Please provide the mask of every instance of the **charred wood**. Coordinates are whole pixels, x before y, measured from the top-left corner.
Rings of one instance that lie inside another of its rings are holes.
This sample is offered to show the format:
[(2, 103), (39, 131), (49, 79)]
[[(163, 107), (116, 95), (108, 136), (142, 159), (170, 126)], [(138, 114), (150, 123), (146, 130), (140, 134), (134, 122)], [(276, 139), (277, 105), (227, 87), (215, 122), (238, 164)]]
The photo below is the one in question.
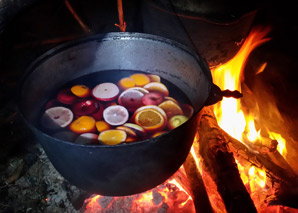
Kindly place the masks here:
[(204, 164), (217, 186), (219, 192), (224, 202), (227, 212), (257, 212), (253, 202), (242, 181), (233, 155), (228, 148), (227, 142), (222, 132), (223, 131), (218, 125), (212, 110), (212, 107), (206, 107), (202, 109), (202, 116), (199, 127), (199, 137), (200, 153), (203, 159)]
[(196, 164), (192, 154), (189, 154), (186, 160), (183, 165), (190, 184), (191, 194), (194, 202), (195, 208), (197, 213), (201, 212), (206, 213), (213, 212), (212, 206), (211, 206), (205, 186), (201, 175), (196, 166)]

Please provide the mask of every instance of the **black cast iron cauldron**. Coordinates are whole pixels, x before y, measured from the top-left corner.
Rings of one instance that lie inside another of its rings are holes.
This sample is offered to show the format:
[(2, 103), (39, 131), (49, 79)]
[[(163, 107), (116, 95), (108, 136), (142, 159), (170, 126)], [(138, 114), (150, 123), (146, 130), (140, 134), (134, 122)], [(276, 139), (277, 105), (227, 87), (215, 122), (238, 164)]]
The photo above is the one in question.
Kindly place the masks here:
[[(195, 54), (187, 48), (176, 42), (163, 38), (146, 34), (134, 33), (109, 33), (107, 34), (93, 36), (61, 45), (39, 57), (28, 69), (20, 90), (19, 105), (20, 111), (40, 142), (50, 160), (59, 173), (67, 179), (70, 183), (90, 192), (111, 196), (120, 196), (140, 193), (161, 184), (177, 171), (187, 157), (195, 135), (199, 111), (206, 103), (207, 99), (214, 96), (211, 91), (213, 87), (210, 71), (203, 61)], [(107, 70), (134, 70), (158, 75), (168, 80), (180, 88), (187, 96), (193, 105), (195, 113), (191, 119), (181, 126), (159, 137), (133, 143), (113, 146), (80, 145), (54, 138), (40, 131), (37, 125), (41, 109), (54, 88), (58, 88), (69, 81), (89, 73)]]

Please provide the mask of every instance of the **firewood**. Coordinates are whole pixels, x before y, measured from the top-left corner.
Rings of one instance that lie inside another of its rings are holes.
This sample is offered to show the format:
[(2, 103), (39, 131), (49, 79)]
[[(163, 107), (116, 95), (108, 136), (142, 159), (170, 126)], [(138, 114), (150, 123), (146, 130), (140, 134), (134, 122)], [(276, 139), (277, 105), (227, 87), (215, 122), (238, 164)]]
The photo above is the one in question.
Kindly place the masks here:
[(227, 142), (223, 134), (223, 130), (218, 126), (216, 119), (213, 113), (212, 107), (206, 107), (202, 109), (202, 116), (198, 130), (199, 134), (199, 152), (203, 159), (204, 164), (217, 186), (219, 194), (220, 194), (224, 202), (227, 212), (257, 212), (256, 208), (240, 177), (240, 175), (234, 158), (232, 153), (228, 150)]
[(213, 212), (212, 206), (211, 206), (205, 186), (201, 175), (197, 168), (194, 158), (191, 153), (190, 153), (187, 158), (183, 165), (187, 176), (189, 181), (190, 187), (191, 192), (195, 207), (197, 213), (198, 212), (202, 212), (204, 213)]
[(261, 152), (253, 150), (228, 134), (222, 130), (222, 135), (224, 139), (228, 144), (230, 150), (235, 154), (239, 155), (243, 159), (245, 159), (253, 165), (261, 169), (263, 169), (272, 176), (282, 181), (291, 182), (297, 182), (297, 176), (293, 170), (288, 164), (285, 160), (280, 154), (279, 152), (275, 151)]

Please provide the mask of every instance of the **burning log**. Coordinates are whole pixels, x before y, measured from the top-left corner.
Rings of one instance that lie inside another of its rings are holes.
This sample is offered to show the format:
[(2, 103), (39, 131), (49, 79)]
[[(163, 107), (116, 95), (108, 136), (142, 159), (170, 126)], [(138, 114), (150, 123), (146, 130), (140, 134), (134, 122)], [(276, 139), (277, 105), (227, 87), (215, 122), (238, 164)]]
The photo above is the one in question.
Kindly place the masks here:
[(206, 213), (209, 212), (213, 212), (212, 207), (210, 203), (206, 189), (204, 185), (202, 177), (196, 166), (195, 160), (191, 153), (190, 153), (187, 158), (183, 165), (187, 176), (189, 181), (191, 192), (195, 207), (197, 213), (198, 212), (202, 212)]
[(202, 109), (202, 116), (198, 131), (199, 133), (199, 149), (205, 165), (216, 184), (219, 192), (224, 202), (227, 212), (257, 212), (256, 208), (240, 177), (240, 176), (233, 154), (229, 150), (227, 145), (227, 141), (224, 136), (223, 131), (218, 125), (212, 109), (211, 107), (206, 107)]

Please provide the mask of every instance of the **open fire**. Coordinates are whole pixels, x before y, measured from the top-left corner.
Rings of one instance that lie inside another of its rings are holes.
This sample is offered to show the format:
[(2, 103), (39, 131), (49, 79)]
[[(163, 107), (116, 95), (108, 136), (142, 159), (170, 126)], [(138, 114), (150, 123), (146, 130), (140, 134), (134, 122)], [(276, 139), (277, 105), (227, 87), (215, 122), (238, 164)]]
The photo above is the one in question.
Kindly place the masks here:
[[(278, 193), (286, 182), (297, 181), (297, 168), (292, 168), (291, 166), (295, 159), (292, 153), (287, 152), (288, 144), (292, 140), (284, 126), (284, 122), (272, 96), (261, 86), (249, 89), (244, 83), (244, 69), (248, 58), (253, 50), (271, 39), (266, 37), (270, 31), (269, 28), (254, 27), (251, 31), (238, 53), (228, 62), (212, 69), (213, 82), (223, 90), (229, 89), (241, 91), (244, 95), (243, 99), (223, 98), (222, 101), (211, 107), (220, 128), (233, 138), (231, 143), (228, 142), (228, 151), (233, 153), (241, 179), (255, 206), (258, 212), (278, 212), (282, 211), (291, 212), (298, 212), (298, 210), (272, 202), (278, 198)], [(188, 180), (183, 165), (178, 172), (169, 180), (153, 189), (143, 193), (135, 195), (122, 197), (107, 197), (99, 195), (94, 195), (85, 201), (85, 212), (100, 212), (117, 211), (117, 208), (124, 208), (132, 212), (174, 212), (178, 211), (189, 212), (198, 212), (201, 210), (195, 208), (195, 203), (200, 201), (192, 198), (193, 193)], [(205, 169), (204, 160), (199, 153), (199, 148), (200, 139), (196, 137), (190, 154), (194, 160), (195, 164), (195, 168), (201, 177), (205, 186), (212, 209), (216, 212), (227, 212), (224, 202), (217, 190), (218, 188), (213, 180), (212, 175)], [(256, 76), (266, 71), (267, 62), (259, 65), (259, 69), (254, 71)], [(291, 186), (291, 183), (285, 186)]]

